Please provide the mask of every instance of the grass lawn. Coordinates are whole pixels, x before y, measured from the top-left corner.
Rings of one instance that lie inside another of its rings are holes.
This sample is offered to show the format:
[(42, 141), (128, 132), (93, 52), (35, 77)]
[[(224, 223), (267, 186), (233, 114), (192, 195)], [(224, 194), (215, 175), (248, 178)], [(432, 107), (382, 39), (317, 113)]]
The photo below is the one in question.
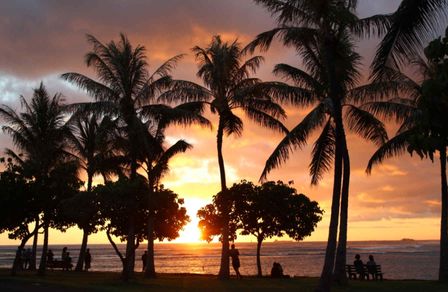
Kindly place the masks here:
[[(61, 291), (65, 292), (76, 291), (211, 291), (215, 292), (222, 291), (311, 291), (316, 287), (318, 278), (273, 279), (265, 278), (247, 277), (240, 280), (234, 279), (227, 281), (221, 281), (211, 275), (194, 275), (160, 274), (157, 279), (148, 280), (143, 278), (141, 274), (137, 273), (135, 279), (126, 284), (121, 281), (119, 273), (105, 272), (97, 272), (81, 273), (56, 271), (47, 273), (46, 277), (39, 277), (33, 273), (25, 272), (15, 277), (11, 277), (8, 270), (0, 270), (0, 291)], [(444, 284), (433, 281), (419, 281), (413, 280), (391, 281), (386, 280), (382, 281), (351, 281), (347, 287), (334, 286), (333, 291), (390, 291), (396, 292), (401, 291), (444, 292), (448, 291), (448, 284)]]

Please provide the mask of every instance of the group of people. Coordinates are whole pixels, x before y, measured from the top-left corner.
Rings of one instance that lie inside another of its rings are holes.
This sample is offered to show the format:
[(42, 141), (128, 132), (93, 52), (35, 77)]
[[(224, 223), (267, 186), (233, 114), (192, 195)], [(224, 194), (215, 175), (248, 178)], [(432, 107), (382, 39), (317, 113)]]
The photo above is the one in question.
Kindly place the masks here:
[[(65, 263), (66, 268), (68, 271), (68, 267), (72, 267), (72, 257), (71, 257), (67, 247), (62, 248), (61, 261)], [(85, 271), (89, 270), (91, 266), (91, 262), (92, 258), (90, 253), (90, 249), (86, 249), (86, 251), (84, 257)], [(50, 248), (47, 253), (47, 263), (48, 263), (50, 267), (54, 262), (54, 254), (53, 252)]]
[(33, 254), (31, 249), (29, 248), (25, 250), (19, 246), (16, 252), (16, 259), (19, 261), (18, 266), (19, 268), (23, 270), (27, 270), (31, 269), (31, 261), (33, 257)]
[[(356, 271), (360, 276), (361, 279), (363, 279), (367, 277), (368, 275), (365, 274), (364, 268), (364, 264), (362, 260), (361, 261), (361, 256), (358, 254), (356, 254), (355, 257), (354, 264), (353, 262)], [(376, 269), (376, 265), (377, 265), (374, 259), (373, 255), (369, 255), (369, 260), (366, 264), (367, 269), (368, 273), (373, 274), (374, 274)]]

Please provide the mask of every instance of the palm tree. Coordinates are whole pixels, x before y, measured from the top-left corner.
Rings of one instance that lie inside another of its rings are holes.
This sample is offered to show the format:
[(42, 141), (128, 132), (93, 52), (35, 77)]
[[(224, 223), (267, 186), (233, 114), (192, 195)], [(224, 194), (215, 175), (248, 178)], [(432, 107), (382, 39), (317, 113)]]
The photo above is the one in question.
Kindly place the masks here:
[(448, 138), (448, 119), (446, 114), (448, 110), (448, 98), (445, 91), (446, 85), (444, 74), (446, 70), (439, 64), (439, 60), (432, 59), (431, 54), (426, 54), (430, 64), (417, 60), (425, 81), (420, 84), (400, 72), (390, 68), (384, 73), (388, 78), (396, 80), (401, 85), (402, 93), (408, 94), (407, 98), (395, 98), (385, 101), (376, 101), (365, 104), (365, 109), (387, 120), (393, 119), (401, 124), (395, 136), (377, 150), (369, 161), (366, 172), (371, 173), (373, 167), (388, 158), (401, 155), (407, 151), (411, 153), (415, 152), (422, 158), (426, 156), (433, 160), (433, 152), (439, 152), (441, 175), (441, 224), (440, 249), (439, 280), (444, 281), (448, 280), (448, 193), (446, 169)]
[(407, 61), (411, 60), (420, 55), (426, 42), (435, 37), (434, 33), (437, 33), (439, 29), (444, 28), (446, 20), (448, 4), (448, 0), (402, 0), (397, 10), (392, 14), (390, 26), (380, 44), (376, 53), (372, 66), (372, 75), (375, 79), (379, 79), (390, 68), (396, 70)]
[(7, 125), (3, 127), (3, 131), (12, 136), (15, 146), (19, 148), (24, 157), (23, 159), (11, 150), (7, 150), (8, 154), (15, 158), (16, 160), (21, 161), (23, 166), (34, 180), (38, 190), (38, 195), (43, 213), (44, 240), (41, 259), (39, 267), (39, 273), (44, 274), (46, 269), (49, 229), (52, 218), (50, 208), (55, 199), (51, 196), (56, 196), (59, 194), (50, 194), (51, 192), (48, 185), (51, 178), (51, 172), (58, 168), (68, 155), (65, 148), (65, 140), (70, 132), (70, 128), (65, 121), (65, 107), (62, 103), (61, 94), (56, 94), (51, 98), (42, 82), (39, 87), (35, 89), (31, 103), (28, 103), (24, 97), (20, 97), (22, 105), (26, 111), (18, 114), (11, 108), (5, 105), (0, 106), (0, 116), (6, 121)]
[[(341, 206), (341, 218), (337, 264), (335, 268), (336, 277), (343, 281), (346, 277), (344, 272), (345, 262), (348, 209), (349, 173), (349, 158), (346, 144), (343, 120), (343, 109), (349, 90), (353, 88), (357, 80), (356, 59), (349, 60), (353, 57), (353, 37), (367, 37), (373, 34), (381, 35), (389, 25), (390, 17), (379, 15), (361, 19), (356, 16), (357, 1), (330, 0), (326, 1), (286, 0), (277, 1), (269, 0), (256, 0), (256, 2), (266, 7), (272, 14), (276, 15), (279, 27), (261, 34), (252, 42), (249, 48), (252, 52), (256, 47), (267, 50), (276, 36), (280, 38), (286, 46), (294, 47), (303, 58), (304, 64), (307, 68), (311, 76), (318, 80), (324, 86), (319, 91), (328, 97), (330, 110), (333, 126), (329, 125), (325, 129), (331, 133), (334, 143), (334, 176), (334, 180), (329, 234), (324, 265), (318, 290), (329, 291), (331, 282), (335, 258), (339, 211)], [(286, 90), (285, 94), (290, 97), (290, 102), (304, 106), (308, 105), (314, 101), (312, 94), (306, 90), (296, 90)], [(278, 159), (268, 160), (271, 166), (277, 166), (280, 162), (288, 157), (288, 148), (303, 145), (304, 141), (297, 137), (283, 143), (283, 147), (277, 148)], [(320, 125), (312, 122), (322, 122), (322, 112), (326, 109), (322, 105), (305, 118), (304, 122), (311, 123), (309, 127), (313, 128)], [(313, 86), (313, 80), (299, 71), (298, 85)], [(360, 118), (361, 113), (352, 108), (353, 121)], [(361, 132), (366, 131), (365, 127), (358, 128), (354, 130)], [(306, 138), (309, 132), (304, 132), (302, 138)], [(324, 135), (319, 138), (328, 143)], [(324, 169), (328, 169), (329, 165), (327, 160)], [(316, 148), (316, 154), (320, 150), (330, 150)], [(313, 118), (312, 114), (321, 115)], [(364, 118), (368, 117), (364, 111)]]
[[(264, 58), (260, 56), (255, 56), (245, 59), (245, 52), (237, 41), (231, 43), (223, 42), (220, 36), (214, 36), (210, 44), (205, 49), (198, 46), (192, 48), (199, 66), (197, 76), (203, 80), (204, 86), (192, 84), (188, 89), (179, 91), (179, 95), (183, 96), (184, 101), (205, 101), (210, 107), (211, 112), (218, 115), (217, 140), (217, 149), (221, 186), (221, 192), (227, 195), (227, 189), (225, 169), (222, 147), (224, 134), (241, 136), (243, 128), (243, 121), (235, 114), (235, 110), (241, 109), (247, 117), (262, 126), (285, 133), (286, 129), (278, 119), (285, 117), (285, 112), (278, 104), (274, 102), (266, 89), (267, 84), (256, 78), (250, 77), (251, 73), (255, 73)], [(219, 278), (226, 279), (230, 278), (228, 248), (229, 250), (228, 204), (221, 211), (224, 217), (222, 235), (222, 243), (221, 262), (219, 274)]]
[[(170, 125), (183, 125), (198, 124), (202, 126), (210, 126), (210, 122), (202, 116), (204, 105), (202, 102), (187, 102), (173, 107), (168, 105), (160, 104), (150, 104), (142, 106), (141, 111), (142, 119), (146, 121), (148, 144), (151, 151), (142, 153), (142, 166), (145, 170), (149, 186), (148, 203), (148, 209), (151, 214), (148, 218), (147, 227), (147, 237), (148, 241), (147, 250), (147, 260), (145, 272), (145, 277), (152, 278), (156, 276), (154, 261), (154, 231), (155, 215), (154, 196), (160, 185), (160, 181), (169, 170), (169, 161), (177, 154), (184, 153), (193, 146), (183, 140), (179, 140), (167, 148), (165, 132)], [(163, 93), (166, 97), (178, 91), (174, 90)]]
[[(115, 126), (114, 122), (108, 117), (104, 117), (100, 120), (96, 115), (82, 116), (75, 114), (73, 118), (72, 127), (73, 131), (69, 137), (70, 146), (72, 152), (80, 163), (80, 167), (87, 173), (87, 196), (91, 194), (93, 178), (96, 175), (100, 174), (107, 176), (111, 174), (121, 172), (117, 167), (119, 164), (119, 157), (115, 155), (111, 135), (114, 130)], [(77, 264), (75, 270), (82, 272), (89, 233), (92, 232), (89, 222), (85, 222), (85, 225), (79, 227), (83, 230), (83, 237)]]
[[(147, 128), (140, 116), (141, 107), (150, 103), (155, 103), (159, 94), (175, 85), (179, 90), (184, 86), (184, 82), (180, 81), (174, 82), (169, 74), (182, 56), (176, 56), (168, 60), (150, 75), (148, 71), (144, 47), (140, 45), (134, 48), (125, 35), (121, 34), (119, 43), (112, 41), (105, 45), (91, 35), (87, 36), (88, 42), (93, 46), (93, 50), (86, 54), (85, 60), (88, 67), (93, 67), (97, 74), (99, 81), (94, 80), (84, 75), (77, 73), (63, 73), (62, 78), (85, 90), (96, 99), (96, 103), (77, 104), (76, 107), (85, 111), (94, 110), (111, 114), (117, 117), (120, 130), (125, 136), (127, 143), (126, 152), (129, 161), (131, 181), (137, 178), (138, 159), (142, 149), (149, 153), (150, 147), (146, 133)], [(126, 247), (125, 262), (123, 269), (123, 279), (127, 280), (133, 275), (135, 259), (135, 219), (131, 214), (129, 218), (129, 228)]]

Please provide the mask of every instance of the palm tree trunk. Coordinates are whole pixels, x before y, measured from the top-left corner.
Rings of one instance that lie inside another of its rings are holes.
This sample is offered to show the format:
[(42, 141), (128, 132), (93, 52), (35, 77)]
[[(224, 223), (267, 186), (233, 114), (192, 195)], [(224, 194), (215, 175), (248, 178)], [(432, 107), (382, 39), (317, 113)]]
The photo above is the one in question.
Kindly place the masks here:
[[(222, 242), (221, 261), (220, 268), (218, 276), (221, 279), (230, 279), (229, 250), (229, 218), (228, 213), (229, 209), (228, 206), (228, 202), (225, 202), (225, 210), (221, 210), (223, 211)], [(221, 191), (226, 201), (228, 196), (227, 191), (226, 182), (224, 161), (222, 151), (223, 137), (224, 125), (222, 120), (220, 116), (217, 137), (217, 145), (218, 161), (220, 173), (221, 185)]]
[(135, 258), (135, 220), (134, 216), (130, 213), (129, 219), (129, 223), (126, 246), (125, 260), (125, 264), (123, 268), (124, 268), (122, 274), (122, 280), (127, 281), (133, 277)]
[(78, 259), (75, 271), (79, 271), (77, 272), (83, 271), (84, 262), (85, 254), (87, 248), (88, 236), (88, 232), (86, 228), (83, 228), (83, 235), (82, 242)]
[(347, 284), (347, 277), (345, 271), (345, 267), (347, 259), (347, 242), (348, 220), (349, 187), (350, 177), (350, 164), (349, 155), (346, 143), (345, 137), (344, 136), (345, 145), (343, 150), (344, 154), (343, 157), (343, 179), (341, 201), (340, 219), (339, 236), (338, 245), (336, 253), (336, 259), (334, 273), (334, 278), (338, 283), (343, 285)]
[(340, 102), (333, 100), (336, 129), (336, 137), (334, 169), (334, 175), (333, 190), (330, 221), (329, 231), (324, 264), (318, 286), (315, 291), (326, 292), (331, 290), (332, 275), (335, 262), (335, 256), (337, 240), (339, 214), (341, 190), (342, 172), (343, 144), (342, 140), (343, 136), (342, 125), (342, 114)]
[(150, 216), (148, 219), (147, 233), (148, 237), (147, 249), (146, 270), (145, 268), (144, 274), (146, 278), (155, 278), (156, 276), (155, 268), (154, 249), (154, 216)]
[[(87, 228), (83, 228), (83, 235), (82, 242), (79, 255), (78, 258), (77, 264), (75, 268), (75, 271), (79, 271), (79, 272), (83, 270), (85, 254), (86, 252), (88, 240), (88, 236), (89, 234)], [(93, 177), (93, 175), (89, 170), (88, 174), (87, 189), (87, 194), (90, 195), (91, 193)]]
[(262, 277), (261, 259), (260, 258), (261, 247), (262, 245), (263, 237), (259, 236), (258, 238), (257, 236), (257, 251), (256, 255), (257, 265), (257, 273), (258, 277)]
[(43, 245), (41, 258), (38, 271), (38, 275), (43, 276), (45, 275), (47, 263), (48, 240), (49, 238), (49, 222), (44, 218), (45, 221), (44, 226), (44, 240)]
[(439, 281), (448, 281), (448, 197), (447, 174), (446, 170), (447, 158), (447, 154), (446, 147), (443, 147), (439, 150), (440, 154), (441, 178), (441, 196), (442, 194), (441, 203), (441, 224), (440, 247), (440, 253), (439, 276)]
[(32, 255), (31, 257), (29, 269), (32, 271), (35, 271), (36, 269), (37, 255), (37, 249), (39, 230), (39, 222), (40, 220), (38, 216), (35, 220), (35, 225), (33, 241), (32, 250)]

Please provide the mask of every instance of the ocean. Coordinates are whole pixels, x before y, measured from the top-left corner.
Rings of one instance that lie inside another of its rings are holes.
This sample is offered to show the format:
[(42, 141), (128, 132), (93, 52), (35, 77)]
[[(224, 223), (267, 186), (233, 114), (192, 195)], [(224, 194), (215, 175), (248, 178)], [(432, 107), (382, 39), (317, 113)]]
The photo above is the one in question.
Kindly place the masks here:
[[(363, 261), (367, 261), (369, 255), (373, 255), (377, 264), (381, 264), (385, 279), (410, 279), (433, 280), (437, 279), (439, 256), (439, 243), (435, 241), (368, 241), (364, 242), (348, 242), (348, 249), (347, 262), (352, 264), (355, 254), (360, 254)], [(155, 258), (156, 272), (165, 273), (184, 273), (217, 274), (219, 269), (220, 259), (220, 243), (196, 243), (192, 244), (172, 243), (155, 244)], [(326, 242), (293, 242), (279, 241), (263, 243), (261, 254), (262, 270), (265, 275), (269, 274), (274, 261), (281, 263), (285, 274), (293, 276), (300, 276), (319, 277), (324, 259)], [(110, 245), (89, 245), (92, 256), (92, 271), (121, 271), (121, 262)], [(237, 243), (235, 247), (239, 248), (241, 265), (240, 271), (242, 275), (256, 275), (256, 243)], [(0, 268), (11, 268), (16, 246), (0, 246)], [(141, 245), (136, 253), (136, 271), (141, 271), (142, 266), (141, 259), (145, 246)], [(70, 254), (75, 264), (80, 245), (67, 245)], [(63, 245), (50, 245), (56, 260), (60, 258)], [(124, 251), (124, 245), (119, 245), (120, 249)]]

